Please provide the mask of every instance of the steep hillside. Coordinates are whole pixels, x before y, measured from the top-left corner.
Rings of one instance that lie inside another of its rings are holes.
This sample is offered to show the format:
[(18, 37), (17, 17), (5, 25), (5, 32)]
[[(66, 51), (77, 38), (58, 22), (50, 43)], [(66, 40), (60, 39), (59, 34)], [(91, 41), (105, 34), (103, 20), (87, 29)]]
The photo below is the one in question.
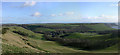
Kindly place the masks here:
[(32, 47), (32, 46), (27, 45), (27, 42), (23, 41), (27, 38), (25, 38), (21, 36), (16, 34), (9, 31), (7, 33), (2, 36), (2, 40), (3, 42), (2, 47), (3, 51), (2, 49), (3, 53), (18, 53), (22, 52), (27, 53), (33, 53), (31, 52), (35, 53), (39, 52), (43, 52), (45, 51), (39, 50), (37, 49)]
[[(22, 36), (18, 34), (12, 32), (12, 28), (14, 27), (10, 27), (10, 31), (6, 31), (8, 32), (2, 36), (3, 42), (2, 47), (3, 45), (2, 50), (3, 48), (3, 53), (42, 53), (40, 52), (49, 53), (69, 53), (73, 52), (71, 53), (82, 52), (86, 52), (88, 51), (76, 50), (72, 48), (67, 47), (59, 45), (58, 43), (52, 41), (48, 41), (39, 39), (36, 39), (36, 37), (32, 38), (28, 36)], [(20, 27), (16, 27), (16, 29), (22, 28), (20, 30), (22, 31), (26, 29)], [(26, 30), (25, 32), (28, 31), (30, 30)], [(40, 35), (39, 37), (41, 37)]]

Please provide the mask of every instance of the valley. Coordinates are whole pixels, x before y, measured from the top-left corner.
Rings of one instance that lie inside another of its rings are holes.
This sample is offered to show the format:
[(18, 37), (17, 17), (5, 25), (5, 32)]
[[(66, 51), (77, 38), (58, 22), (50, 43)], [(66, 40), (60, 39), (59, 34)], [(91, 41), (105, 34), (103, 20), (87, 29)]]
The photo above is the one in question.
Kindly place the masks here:
[(1, 38), (3, 43), (2, 44), (2, 53), (117, 53), (118, 51), (118, 39), (120, 39), (117, 33), (118, 29), (114, 29), (105, 25), (106, 24), (100, 23), (91, 23), (93, 24), (88, 23), (82, 24), (84, 23), (79, 23), (63, 24), (50, 23), (48, 24), (4, 24), (2, 27), (2, 37), (0, 37)]

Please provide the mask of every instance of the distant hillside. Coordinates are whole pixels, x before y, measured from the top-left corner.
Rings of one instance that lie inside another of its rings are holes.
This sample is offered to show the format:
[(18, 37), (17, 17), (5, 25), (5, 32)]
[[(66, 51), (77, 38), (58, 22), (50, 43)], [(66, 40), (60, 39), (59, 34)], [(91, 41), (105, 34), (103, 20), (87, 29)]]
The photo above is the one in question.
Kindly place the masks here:
[[(42, 33), (48, 31), (48, 32), (51, 31), (49, 32), (57, 30), (72, 31), (70, 32), (78, 31), (76, 32), (84, 31), (82, 32), (87, 31), (100, 31), (111, 30), (115, 30), (115, 29), (110, 27), (110, 25), (102, 23), (78, 23), (74, 24), (76, 23), (64, 24), (60, 23), (62, 24), (55, 24), (49, 23), (51, 24), (28, 24), (18, 25), (21, 26), (27, 29), (31, 30), (35, 32)], [(113, 23), (112, 25), (114, 25)]]
[(116, 24), (110, 24), (104, 23), (106, 24), (102, 23), (101, 24), (89, 25), (85, 25), (90, 28), (91, 28), (96, 31), (100, 31), (111, 30), (116, 30), (111, 27), (111, 26)]
[(116, 29), (120, 29), (120, 25), (117, 24), (119, 23), (106, 23), (105, 25), (112, 28)]

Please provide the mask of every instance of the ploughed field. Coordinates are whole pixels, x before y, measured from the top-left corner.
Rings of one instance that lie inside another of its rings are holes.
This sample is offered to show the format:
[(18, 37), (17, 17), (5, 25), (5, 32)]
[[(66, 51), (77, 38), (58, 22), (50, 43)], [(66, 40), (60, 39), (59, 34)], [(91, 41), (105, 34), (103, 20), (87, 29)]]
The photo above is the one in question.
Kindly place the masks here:
[(1, 38), (3, 43), (2, 46), (3, 53), (109, 53), (113, 52), (114, 53), (118, 52), (118, 41), (120, 38), (119, 39), (118, 29), (114, 29), (110, 27), (103, 23), (72, 23), (68, 24), (58, 23), (49, 23), (47, 24), (4, 24), (2, 28), (2, 34), (3, 34)]

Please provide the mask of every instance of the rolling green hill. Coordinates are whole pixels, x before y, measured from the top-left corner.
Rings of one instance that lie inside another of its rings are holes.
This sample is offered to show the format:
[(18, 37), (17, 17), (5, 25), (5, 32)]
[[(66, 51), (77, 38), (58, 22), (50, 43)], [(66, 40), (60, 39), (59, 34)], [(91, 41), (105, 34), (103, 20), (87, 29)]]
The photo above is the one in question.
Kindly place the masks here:
[(79, 38), (84, 39), (94, 37), (102, 36), (104, 35), (99, 35), (95, 33), (71, 33), (73, 34), (69, 34), (68, 36), (65, 36), (65, 38), (73, 38), (71, 39), (75, 38)]
[(27, 25), (23, 25), (21, 26), (32, 31), (37, 32), (44, 32), (42, 33), (46, 32), (50, 32), (58, 30), (62, 30), (67, 31), (71, 30), (72, 31), (70, 32), (75, 31), (79, 32), (84, 31), (82, 32), (87, 31), (100, 31), (113, 30), (117, 30), (115, 29), (114, 29), (110, 27), (109, 27), (103, 23), (89, 24), (90, 23), (81, 24), (83, 23), (78, 24), (80, 23), (76, 24), (41, 24)]
[[(117, 45), (113, 45), (103, 49), (95, 50), (85, 50), (67, 46), (64, 46), (55, 41), (51, 41), (43, 39), (44, 37), (45, 39), (44, 34), (50, 34), (49, 33), (46, 32), (50, 32), (51, 35), (56, 35), (53, 37), (57, 36), (58, 36), (58, 37), (63, 35), (64, 37), (64, 38), (69, 39), (89, 39), (93, 40), (93, 39), (95, 40), (106, 39), (111, 35), (109, 34), (101, 35), (97, 33), (90, 33), (86, 32), (84, 33), (78, 32), (82, 30), (83, 32), (84, 30), (87, 31), (91, 30), (98, 31), (113, 30), (117, 30), (106, 26), (103, 24), (91, 24), (93, 25), (89, 24), (58, 24), (60, 25), (55, 24), (49, 25), (51, 24), (43, 24), (33, 25), (29, 24), (31, 25), (27, 25), (23, 27), (24, 26), (3, 26), (3, 28), (9, 28), (5, 34), (4, 33), (2, 37), (1, 37), (3, 42), (2, 47), (2, 51), (3, 49), (2, 53), (112, 53), (110, 52), (115, 53), (118, 51), (117, 47), (118, 47)], [(43, 34), (39, 33), (35, 33), (37, 32), (43, 32), (45, 33)], [(111, 40), (113, 39), (109, 39), (107, 40)], [(64, 36), (65, 34), (66, 36)]]
[(111, 30), (116, 30), (112, 28), (107, 26), (103, 23), (104, 24), (99, 24), (89, 25), (85, 25), (88, 27), (96, 31), (100, 31)]

